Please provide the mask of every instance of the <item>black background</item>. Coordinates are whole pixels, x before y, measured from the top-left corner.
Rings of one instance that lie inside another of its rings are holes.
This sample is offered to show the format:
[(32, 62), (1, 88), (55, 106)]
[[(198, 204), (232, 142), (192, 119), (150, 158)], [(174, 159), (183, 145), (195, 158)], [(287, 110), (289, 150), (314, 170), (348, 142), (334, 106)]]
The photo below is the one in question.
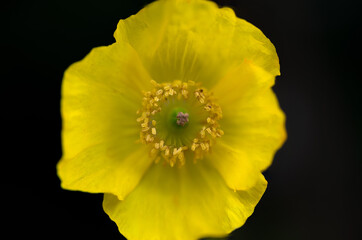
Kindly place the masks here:
[[(229, 239), (359, 239), (361, 223), (361, 149), (362, 117), (360, 77), (361, 41), (361, 24), (357, 1), (297, 1), (279, 0), (251, 1), (221, 0), (217, 2), (222, 6), (231, 6), (238, 15), (260, 28), (275, 45), (280, 59), (282, 76), (278, 77), (275, 89), (281, 105), (287, 116), (288, 139), (283, 148), (276, 154), (274, 164), (264, 173), (270, 186), (243, 228), (234, 231)], [(83, 1), (65, 0), (39, 1), (9, 1), (1, 5), (1, 123), (1, 201), (2, 235), (12, 239), (22, 236), (52, 239), (60, 236), (69, 239), (122, 239), (115, 225), (101, 209), (102, 195), (67, 191), (60, 189), (55, 167), (61, 156), (61, 144), (60, 139), (61, 121), (59, 109), (61, 80), (64, 71), (70, 64), (83, 58), (93, 47), (111, 44), (118, 20), (135, 13), (150, 1)]]

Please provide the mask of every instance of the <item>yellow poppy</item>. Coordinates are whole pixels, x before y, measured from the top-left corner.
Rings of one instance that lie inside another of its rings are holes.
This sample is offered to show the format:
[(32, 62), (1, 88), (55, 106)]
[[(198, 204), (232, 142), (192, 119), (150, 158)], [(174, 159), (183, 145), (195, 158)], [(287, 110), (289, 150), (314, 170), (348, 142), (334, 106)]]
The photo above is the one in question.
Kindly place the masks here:
[(126, 238), (139, 240), (166, 239), (194, 239), (210, 236), (224, 236), (242, 225), (251, 214), (264, 192), (267, 184), (261, 172), (271, 164), (274, 155), (286, 139), (285, 117), (271, 88), (279, 71), (279, 61), (274, 47), (261, 31), (246, 21), (238, 18), (230, 8), (220, 8), (213, 2), (201, 0), (159, 0), (147, 6), (135, 15), (120, 21), (114, 34), (116, 42), (110, 46), (94, 48), (83, 60), (70, 66), (64, 74), (61, 106), (63, 121), (62, 141), (63, 145), (63, 157), (57, 166), (62, 188), (104, 194), (103, 208)]

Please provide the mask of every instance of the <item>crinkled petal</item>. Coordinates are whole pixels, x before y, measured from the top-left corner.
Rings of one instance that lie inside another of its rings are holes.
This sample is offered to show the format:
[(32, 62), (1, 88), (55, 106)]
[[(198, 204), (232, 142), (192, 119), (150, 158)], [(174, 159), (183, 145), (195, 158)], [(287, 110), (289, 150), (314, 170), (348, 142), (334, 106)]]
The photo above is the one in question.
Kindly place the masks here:
[(62, 105), (63, 129), (62, 133), (63, 151), (63, 156), (57, 167), (59, 176), (62, 182), (62, 187), (73, 190), (78, 190), (92, 192), (108, 192), (116, 195), (121, 199), (136, 186), (145, 171), (151, 163), (144, 145), (137, 143), (139, 136), (139, 127), (136, 121), (137, 116), (136, 112), (140, 105), (142, 97), (141, 89), (146, 89), (150, 87), (150, 78), (139, 60), (135, 51), (127, 44), (116, 43), (110, 46), (95, 48), (81, 61), (74, 64), (67, 69), (64, 76), (62, 90)]
[(238, 151), (237, 149), (230, 146), (222, 141), (218, 141), (212, 148), (212, 152), (207, 158), (212, 164), (219, 172), (224, 179), (227, 184), (231, 189), (238, 190), (247, 190), (251, 188), (255, 185), (259, 178), (260, 172), (256, 163), (251, 161), (249, 157), (246, 152), (242, 151)]
[(212, 90), (223, 111), (223, 117), (220, 121), (224, 134), (213, 147), (214, 150), (210, 157), (211, 161), (221, 174), (229, 186), (234, 189), (246, 189), (256, 181), (257, 172), (264, 170), (271, 164), (274, 155), (285, 140), (286, 136), (285, 127), (285, 116), (279, 107), (278, 102), (270, 87), (274, 84), (275, 76), (248, 60), (244, 60), (238, 67), (227, 73), (223, 79), (214, 86)]
[[(248, 161), (253, 163), (260, 170), (264, 170), (271, 164), (276, 151), (279, 149), (286, 139), (285, 120), (285, 116), (280, 108), (276, 97), (274, 93), (271, 89), (265, 89), (251, 97), (245, 98), (241, 101), (237, 101), (226, 108), (223, 108), (223, 118), (220, 122), (225, 133), (220, 141), (234, 149), (236, 149), (244, 154), (243, 155)], [(231, 165), (230, 169), (234, 167)]]
[(122, 201), (110, 194), (105, 194), (103, 204), (104, 210), (117, 225), (120, 231), (127, 239), (148, 240), (187, 240), (210, 236), (224, 236), (236, 228), (240, 227), (252, 213), (255, 206), (264, 192), (267, 184), (263, 176), (259, 172), (259, 178), (252, 187), (244, 191), (234, 191), (229, 188), (215, 169), (208, 165), (207, 161), (201, 161), (196, 164), (187, 164), (181, 168), (172, 168), (167, 165), (158, 164), (151, 167), (137, 187)]
[(275, 80), (275, 76), (248, 60), (245, 60), (236, 67), (230, 71), (211, 89), (218, 102), (222, 108), (223, 112), (231, 112), (236, 108), (233, 108), (235, 104), (242, 103), (258, 94), (260, 92), (270, 88), (274, 85)]
[(238, 19), (230, 8), (219, 9), (217, 5), (210, 1), (195, 0), (191, 1), (182, 0), (178, 1), (164, 1), (160, 0), (153, 3), (144, 8), (136, 15), (119, 22), (115, 35), (116, 41), (127, 42), (134, 47), (139, 54), (145, 66), (155, 80), (160, 82), (178, 79), (202, 82), (204, 87), (211, 87), (216, 83), (228, 72), (247, 59), (274, 75), (279, 74), (279, 67), (278, 58), (274, 47), (259, 29), (242, 19)]

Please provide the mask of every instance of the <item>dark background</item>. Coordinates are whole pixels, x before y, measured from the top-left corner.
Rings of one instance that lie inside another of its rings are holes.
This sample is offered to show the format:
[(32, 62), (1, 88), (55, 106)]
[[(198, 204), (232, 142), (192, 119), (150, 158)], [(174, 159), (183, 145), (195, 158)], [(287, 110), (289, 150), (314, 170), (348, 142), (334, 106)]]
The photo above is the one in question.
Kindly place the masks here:
[[(264, 173), (270, 185), (254, 213), (243, 227), (232, 233), (230, 239), (359, 239), (361, 235), (361, 163), (361, 123), (362, 117), (360, 77), (361, 41), (361, 23), (357, 1), (303, 1), (277, 0), (253, 1), (219, 0), (218, 4), (231, 6), (239, 17), (246, 19), (262, 30), (275, 45), (280, 59), (282, 76), (278, 77), (275, 89), (281, 105), (287, 116), (288, 139), (283, 148), (276, 154), (274, 164)], [(61, 80), (64, 71), (70, 64), (83, 58), (93, 47), (111, 44), (118, 20), (135, 13), (150, 1), (114, 1), (36, 0), (30, 1), (9, 1), (1, 5), (1, 88), (2, 149), (0, 169), (2, 236), (9, 232), (12, 240), (22, 236), (52, 239), (58, 236), (70, 239), (122, 239), (115, 225), (102, 210), (102, 195), (67, 191), (60, 189), (55, 167), (61, 156), (61, 144), (60, 139), (61, 121), (59, 109)]]

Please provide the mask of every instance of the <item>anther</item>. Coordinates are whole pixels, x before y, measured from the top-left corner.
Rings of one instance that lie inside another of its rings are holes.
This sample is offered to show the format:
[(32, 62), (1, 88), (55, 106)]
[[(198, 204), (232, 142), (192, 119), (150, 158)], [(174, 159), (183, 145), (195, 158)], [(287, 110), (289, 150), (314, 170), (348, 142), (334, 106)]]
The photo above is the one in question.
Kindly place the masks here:
[(160, 88), (156, 93), (156, 95), (161, 95), (163, 92), (162, 88), (161, 90)]
[(167, 156), (169, 155), (169, 148), (166, 148), (165, 151), (164, 155), (165, 153), (165, 156)]

